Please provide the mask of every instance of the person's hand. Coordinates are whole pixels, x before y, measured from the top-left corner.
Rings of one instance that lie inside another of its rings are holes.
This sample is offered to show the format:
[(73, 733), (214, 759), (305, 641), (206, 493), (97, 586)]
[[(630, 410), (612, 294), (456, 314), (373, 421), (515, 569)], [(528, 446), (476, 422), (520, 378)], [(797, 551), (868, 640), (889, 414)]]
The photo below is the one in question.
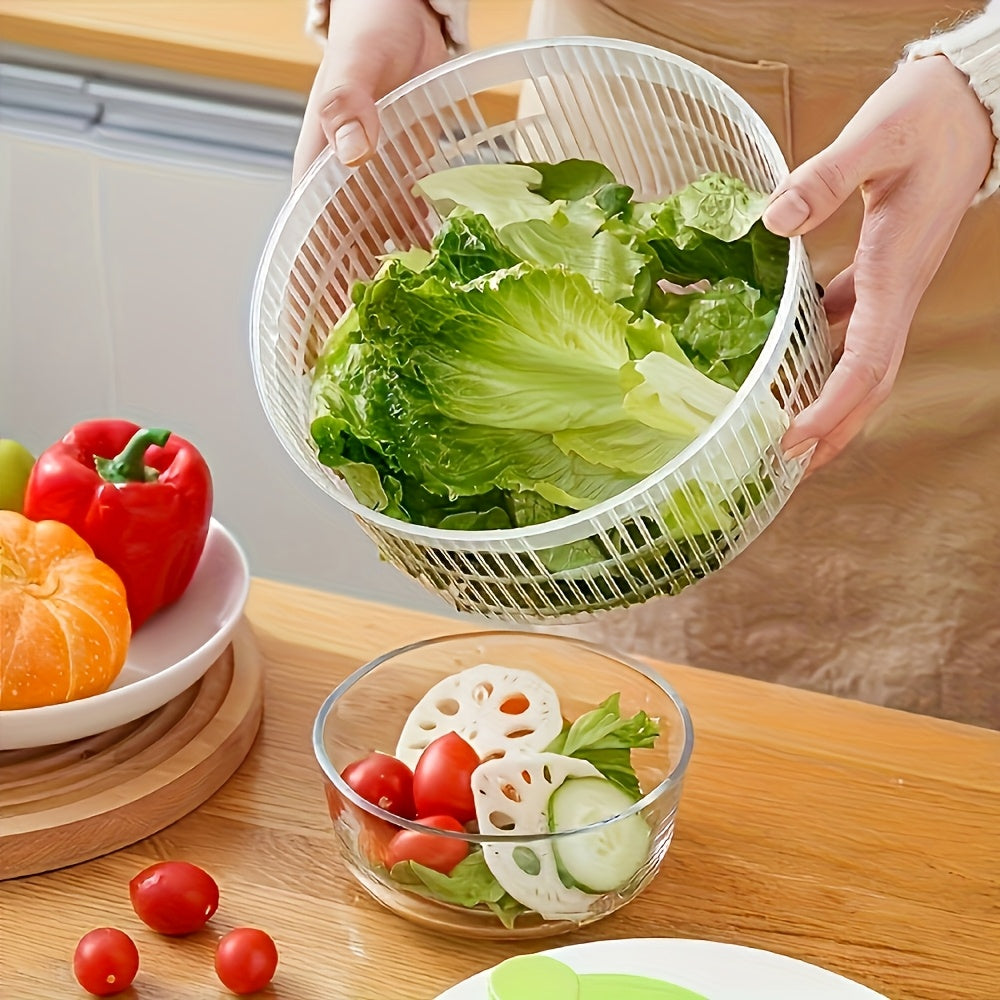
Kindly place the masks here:
[(379, 127), (375, 101), (416, 75), (443, 62), (447, 54), (441, 19), (424, 0), (333, 0), (326, 47), (310, 93), (293, 161), (293, 182), (297, 182), (328, 143), (332, 144), (339, 158), (347, 165), (359, 164), (371, 155), (377, 140)]
[(843, 351), (820, 397), (794, 420), (782, 443), (787, 456), (800, 455), (816, 444), (810, 470), (819, 467), (842, 450), (889, 394), (899, 366), (914, 312), (946, 253), (959, 224), (990, 169), (995, 142), (988, 113), (970, 87), (967, 78), (942, 55), (905, 63), (873, 94), (830, 146), (794, 170), (775, 192), (763, 218), (766, 226), (779, 235), (800, 235), (815, 229), (860, 187), (864, 204), (864, 217), (854, 261), (828, 285), (824, 301), (833, 334), (843, 334)]

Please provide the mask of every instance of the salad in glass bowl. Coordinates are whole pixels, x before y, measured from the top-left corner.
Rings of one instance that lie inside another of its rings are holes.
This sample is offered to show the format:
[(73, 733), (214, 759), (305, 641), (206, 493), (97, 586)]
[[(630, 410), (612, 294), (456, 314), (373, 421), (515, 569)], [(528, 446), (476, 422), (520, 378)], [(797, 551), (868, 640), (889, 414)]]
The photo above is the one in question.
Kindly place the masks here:
[(693, 737), (689, 714), (676, 692), (651, 669), (581, 641), (539, 633), (499, 631), (440, 637), (393, 650), (359, 669), (331, 693), (320, 710), (314, 728), (314, 749), (323, 774), (331, 818), (349, 870), (373, 897), (402, 916), (447, 932), (478, 937), (532, 937), (560, 933), (602, 918), (632, 900), (656, 875), (670, 842)]

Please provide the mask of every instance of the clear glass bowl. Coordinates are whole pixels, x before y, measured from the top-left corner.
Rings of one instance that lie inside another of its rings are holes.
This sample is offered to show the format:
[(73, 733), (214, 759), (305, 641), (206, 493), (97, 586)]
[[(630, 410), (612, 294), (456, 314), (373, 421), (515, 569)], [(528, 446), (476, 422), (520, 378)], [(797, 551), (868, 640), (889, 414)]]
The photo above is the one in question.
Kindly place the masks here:
[[(388, 652), (357, 670), (335, 689), (324, 702), (314, 723), (313, 740), (337, 840), (349, 871), (373, 898), (403, 917), (445, 933), (478, 938), (532, 938), (562, 933), (601, 919), (634, 899), (654, 879), (670, 844), (693, 739), (690, 716), (681, 698), (662, 677), (645, 665), (576, 639), (513, 630), (479, 632), (428, 639)], [(571, 722), (618, 692), (622, 717), (629, 718), (641, 710), (658, 721), (660, 733), (652, 748), (632, 750), (630, 759), (645, 796), (618, 816), (576, 829), (535, 835), (451, 833), (397, 817), (360, 797), (340, 776), (346, 766), (374, 751), (393, 754), (405, 721), (419, 699), (437, 682), (460, 671), (484, 663), (529, 670), (555, 688), (563, 716)], [(556, 913), (504, 911), (505, 920), (489, 904), (459, 905), (432, 897), (423, 884), (396, 879), (380, 861), (390, 837), (400, 829), (422, 832), (432, 837), (466, 841), (470, 852), (522, 851), (527, 858), (552, 857), (555, 845), (565, 854), (569, 841), (609, 834), (608, 827), (632, 821), (637, 814), (649, 825), (648, 857), (624, 886), (611, 892), (575, 895), (578, 902)]]

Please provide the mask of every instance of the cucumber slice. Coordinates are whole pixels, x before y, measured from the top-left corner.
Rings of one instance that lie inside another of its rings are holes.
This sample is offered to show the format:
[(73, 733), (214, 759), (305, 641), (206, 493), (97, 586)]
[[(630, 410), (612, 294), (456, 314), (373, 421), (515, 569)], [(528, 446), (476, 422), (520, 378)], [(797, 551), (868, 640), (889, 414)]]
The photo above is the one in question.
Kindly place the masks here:
[[(553, 844), (560, 871), (578, 888), (589, 893), (600, 894), (617, 890), (625, 886), (649, 859), (651, 829), (641, 814), (634, 814), (587, 832), (556, 839)], [(618, 786), (602, 777), (570, 777), (554, 791), (549, 801), (549, 828), (553, 832), (577, 829), (618, 816), (632, 806), (635, 800)]]

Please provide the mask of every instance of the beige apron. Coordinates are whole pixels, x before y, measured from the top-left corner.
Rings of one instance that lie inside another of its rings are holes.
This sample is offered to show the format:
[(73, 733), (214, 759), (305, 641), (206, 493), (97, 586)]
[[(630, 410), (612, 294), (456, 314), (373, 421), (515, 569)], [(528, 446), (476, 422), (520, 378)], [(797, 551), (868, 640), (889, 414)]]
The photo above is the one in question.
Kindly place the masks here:
[[(572, 630), (621, 649), (1000, 728), (1000, 281), (1000, 196), (971, 211), (918, 314), (893, 394), (861, 435), (838, 459), (809, 478), (766, 532), (728, 567), (678, 596), (603, 615)], [(734, 86), (766, 120), (794, 164), (823, 148), (889, 73), (906, 42), (926, 35), (944, 15), (938, 0), (883, 4), (851, 0), (804, 4), (799, 0), (536, 0), (530, 30), (533, 37), (572, 34), (602, 35), (652, 43), (696, 61)], [(808, 242), (818, 279), (825, 282), (850, 260), (855, 245), (861, 202), (857, 198)]]

